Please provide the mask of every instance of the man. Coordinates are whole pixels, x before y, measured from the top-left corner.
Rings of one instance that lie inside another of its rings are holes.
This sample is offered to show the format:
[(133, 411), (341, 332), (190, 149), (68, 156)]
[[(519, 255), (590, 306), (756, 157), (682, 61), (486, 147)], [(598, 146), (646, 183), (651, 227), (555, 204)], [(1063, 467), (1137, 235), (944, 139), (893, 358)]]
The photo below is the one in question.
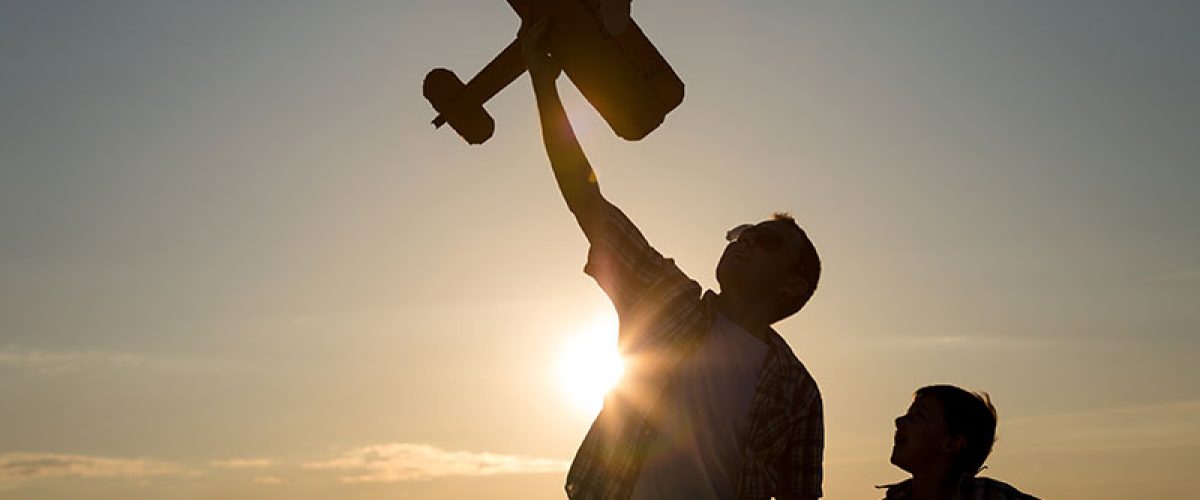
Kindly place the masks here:
[(932, 385), (918, 390), (906, 414), (895, 419), (896, 430), (890, 462), (913, 475), (910, 479), (887, 487), (886, 500), (1037, 500), (1032, 497), (1005, 483), (984, 477), (976, 477), (991, 450), (995, 440), (997, 419), (995, 409), (986, 393), (973, 393), (951, 385)]
[(601, 195), (595, 176), (575, 136), (555, 87), (561, 70), (538, 42), (548, 27), (544, 20), (524, 25), (519, 35), (537, 99), (544, 142), (559, 189), (590, 244), (586, 271), (611, 298), (620, 319), (618, 346), (627, 366), (622, 382), (612, 391), (580, 447), (567, 477), (566, 492), (571, 499), (638, 500), (815, 499), (821, 496), (823, 437), (823, 407), (816, 383), (785, 342), (769, 325), (795, 313), (806, 303), (817, 285), (821, 265), (811, 242), (792, 218), (781, 213), (766, 222), (740, 226), (726, 236), (729, 241), (716, 270), (722, 293), (705, 292), (651, 246), (624, 214)]

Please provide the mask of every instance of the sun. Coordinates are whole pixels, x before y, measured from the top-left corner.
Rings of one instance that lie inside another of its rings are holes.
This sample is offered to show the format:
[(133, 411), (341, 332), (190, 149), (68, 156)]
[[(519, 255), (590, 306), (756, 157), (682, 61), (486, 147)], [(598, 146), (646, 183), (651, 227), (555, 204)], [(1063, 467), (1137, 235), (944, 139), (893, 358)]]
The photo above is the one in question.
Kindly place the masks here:
[(562, 348), (558, 361), (558, 379), (566, 397), (578, 410), (591, 414), (598, 412), (602, 406), (604, 396), (620, 379), (624, 370), (624, 364), (617, 350), (617, 318), (611, 313), (600, 315), (589, 324), (570, 337)]

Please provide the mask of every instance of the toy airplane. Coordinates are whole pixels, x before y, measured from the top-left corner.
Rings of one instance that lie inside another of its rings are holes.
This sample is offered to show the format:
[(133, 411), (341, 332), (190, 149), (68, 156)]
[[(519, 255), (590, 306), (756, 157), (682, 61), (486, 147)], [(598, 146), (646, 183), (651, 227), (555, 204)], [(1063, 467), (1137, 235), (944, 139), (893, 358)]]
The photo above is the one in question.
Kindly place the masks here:
[[(507, 0), (520, 17), (535, 10), (551, 22), (544, 39), (547, 50), (582, 94), (602, 116), (618, 136), (628, 140), (640, 140), (660, 125), (667, 114), (682, 102), (685, 86), (630, 16), (630, 0)], [(423, 83), (423, 93), (439, 114), (432, 122), (436, 128), (447, 123), (470, 144), (481, 144), (493, 135), (495, 124), (483, 104), (526, 71), (518, 40), (514, 40), (465, 85), (452, 71), (439, 67), (428, 73)]]

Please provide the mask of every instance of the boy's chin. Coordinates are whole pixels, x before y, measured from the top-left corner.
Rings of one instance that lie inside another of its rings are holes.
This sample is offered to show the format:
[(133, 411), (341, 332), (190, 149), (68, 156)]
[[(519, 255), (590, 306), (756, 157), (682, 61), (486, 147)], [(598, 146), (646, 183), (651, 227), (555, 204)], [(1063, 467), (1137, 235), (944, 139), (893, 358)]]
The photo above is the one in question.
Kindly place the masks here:
[(907, 472), (911, 472), (908, 467), (908, 463), (897, 449), (894, 446), (890, 458), (890, 463)]

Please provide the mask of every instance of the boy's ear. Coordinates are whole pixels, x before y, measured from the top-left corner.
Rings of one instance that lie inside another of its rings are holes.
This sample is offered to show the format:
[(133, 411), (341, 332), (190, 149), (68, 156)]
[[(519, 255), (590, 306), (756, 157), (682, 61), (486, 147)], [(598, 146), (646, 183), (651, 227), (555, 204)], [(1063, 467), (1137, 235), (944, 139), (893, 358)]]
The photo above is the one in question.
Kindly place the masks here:
[(967, 442), (965, 436), (959, 435), (951, 435), (945, 442), (944, 450), (949, 453), (956, 454), (965, 449)]

